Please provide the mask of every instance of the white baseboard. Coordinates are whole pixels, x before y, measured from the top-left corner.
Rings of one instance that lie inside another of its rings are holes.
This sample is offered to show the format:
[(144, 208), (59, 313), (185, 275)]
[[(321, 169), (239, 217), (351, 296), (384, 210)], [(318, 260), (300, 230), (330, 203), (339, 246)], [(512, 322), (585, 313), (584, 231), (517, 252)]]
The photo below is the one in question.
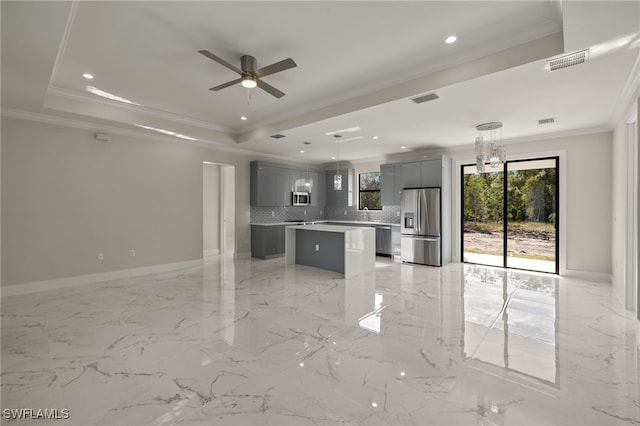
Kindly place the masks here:
[(3, 297), (27, 294), (70, 287), (107, 281), (124, 278), (162, 272), (193, 267), (202, 265), (203, 259), (194, 260), (165, 264), (126, 269), (93, 274), (82, 275), (64, 278), (34, 282), (18, 284), (8, 286), (0, 288), (0, 296)]
[(220, 250), (218, 249), (209, 249), (207, 250), (203, 250), (203, 256), (211, 256), (220, 254)]
[(612, 276), (611, 274), (592, 272), (576, 270), (567, 269), (563, 271), (562, 270), (560, 276), (568, 278), (575, 278), (593, 282), (608, 283), (612, 283)]

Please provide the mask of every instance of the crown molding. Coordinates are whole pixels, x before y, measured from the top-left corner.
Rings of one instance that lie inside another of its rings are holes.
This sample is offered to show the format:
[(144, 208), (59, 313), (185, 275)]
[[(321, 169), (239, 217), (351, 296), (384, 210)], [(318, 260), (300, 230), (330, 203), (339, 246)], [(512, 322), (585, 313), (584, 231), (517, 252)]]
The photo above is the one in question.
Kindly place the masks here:
[(115, 101), (111, 101), (79, 92), (53, 86), (48, 88), (47, 94), (80, 101), (96, 103), (113, 107), (114, 106), (127, 110), (141, 112), (160, 119), (203, 128), (232, 135), (234, 134), (229, 128), (221, 125), (215, 124), (189, 117), (136, 104), (128, 104)]
[[(256, 159), (256, 157), (278, 160), (282, 160), (283, 156), (240, 148), (211, 141), (190, 141), (163, 134), (134, 129), (129, 129), (68, 118), (45, 114), (31, 112), (9, 108), (0, 108), (0, 116), (6, 117), (19, 119), (92, 131), (97, 132), (102, 132), (148, 140), (163, 141), (197, 146), (216, 151), (221, 151), (244, 155), (249, 157), (249, 161)], [(295, 158), (285, 157), (287, 161), (302, 164), (311, 163)]]
[(70, 35), (73, 24), (80, 1), (78, 0), (74, 0), (71, 2), (71, 6), (69, 14), (63, 35), (53, 66), (48, 85), (48, 90), (52, 87), (59, 70), (62, 59), (66, 50)]
[(619, 100), (615, 107), (610, 120), (613, 127), (622, 119), (627, 117), (622, 117), (632, 99), (637, 96), (637, 93), (640, 87), (640, 54), (636, 58), (635, 62), (620, 95)]

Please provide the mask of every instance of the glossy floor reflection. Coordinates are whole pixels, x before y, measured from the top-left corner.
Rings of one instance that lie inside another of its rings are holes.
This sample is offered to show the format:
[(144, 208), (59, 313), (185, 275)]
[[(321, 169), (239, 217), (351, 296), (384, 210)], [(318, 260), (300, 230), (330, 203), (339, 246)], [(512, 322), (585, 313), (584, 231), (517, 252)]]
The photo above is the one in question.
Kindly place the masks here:
[[(2, 299), (2, 408), (68, 408), (71, 418), (54, 422), (58, 425), (188, 425), (233, 424), (239, 425), (374, 424), (605, 425), (640, 424), (640, 326), (613, 296), (608, 284), (459, 264), (438, 268), (400, 264), (378, 257), (376, 271), (346, 280), (334, 273), (299, 265), (285, 266), (283, 259), (230, 261), (210, 260), (203, 267)], [(44, 420), (6, 421), (2, 424), (48, 424)]]

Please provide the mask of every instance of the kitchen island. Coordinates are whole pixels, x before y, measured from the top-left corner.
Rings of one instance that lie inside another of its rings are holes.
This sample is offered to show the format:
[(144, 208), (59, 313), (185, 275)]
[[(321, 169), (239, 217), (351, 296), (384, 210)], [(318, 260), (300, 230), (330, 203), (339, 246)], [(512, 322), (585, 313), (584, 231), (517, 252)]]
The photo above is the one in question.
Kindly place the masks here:
[(300, 264), (328, 270), (344, 274), (345, 278), (371, 271), (375, 269), (375, 229), (362, 227), (318, 224), (299, 226), (290, 226), (286, 228), (285, 253), (285, 264)]

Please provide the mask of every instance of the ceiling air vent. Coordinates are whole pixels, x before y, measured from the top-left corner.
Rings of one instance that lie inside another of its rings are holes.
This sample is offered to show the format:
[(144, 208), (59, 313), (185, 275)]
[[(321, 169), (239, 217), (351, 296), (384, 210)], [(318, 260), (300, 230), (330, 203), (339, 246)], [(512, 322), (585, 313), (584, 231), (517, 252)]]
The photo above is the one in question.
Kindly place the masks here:
[(417, 104), (419, 104), (428, 101), (439, 99), (439, 96), (435, 93), (431, 93), (429, 94), (417, 97), (411, 100)]
[(547, 61), (549, 71), (553, 71), (562, 69), (570, 67), (576, 65), (584, 63), (589, 60), (589, 48), (584, 50), (580, 51), (552, 59)]
[(275, 134), (270, 136), (271, 138), (278, 139), (286, 137), (285, 135), (281, 134)]
[(555, 123), (555, 117), (550, 117), (552, 118), (539, 119), (538, 122), (539, 125), (550, 124)]

